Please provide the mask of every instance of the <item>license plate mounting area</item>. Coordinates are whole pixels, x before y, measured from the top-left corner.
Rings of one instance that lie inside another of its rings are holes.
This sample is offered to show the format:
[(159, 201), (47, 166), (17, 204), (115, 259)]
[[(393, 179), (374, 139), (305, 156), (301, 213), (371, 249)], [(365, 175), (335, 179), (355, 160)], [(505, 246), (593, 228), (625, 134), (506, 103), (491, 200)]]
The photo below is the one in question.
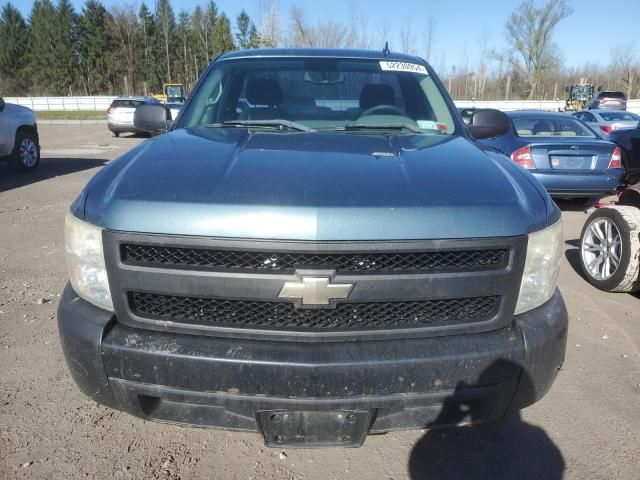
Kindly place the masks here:
[(362, 445), (370, 428), (371, 412), (360, 410), (272, 410), (270, 411), (258, 411), (257, 415), (267, 446), (281, 448), (281, 447), (300, 448), (327, 447), (331, 446), (342, 447), (358, 447)]

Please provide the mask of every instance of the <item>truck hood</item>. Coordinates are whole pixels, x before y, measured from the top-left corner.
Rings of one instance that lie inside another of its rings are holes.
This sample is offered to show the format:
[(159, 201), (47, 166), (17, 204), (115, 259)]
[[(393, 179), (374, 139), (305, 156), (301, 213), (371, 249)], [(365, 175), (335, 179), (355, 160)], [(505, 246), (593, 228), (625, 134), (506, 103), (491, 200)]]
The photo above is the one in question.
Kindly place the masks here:
[(303, 240), (384, 240), (488, 237), (521, 235), (546, 227), (551, 203), (532, 177), (504, 158), (481, 150), (476, 144), (461, 136), (392, 135), (375, 133), (250, 131), (245, 128), (200, 128), (180, 129), (144, 142), (100, 171), (88, 185), (76, 204), (74, 213), (93, 223), (112, 230), (182, 235)]

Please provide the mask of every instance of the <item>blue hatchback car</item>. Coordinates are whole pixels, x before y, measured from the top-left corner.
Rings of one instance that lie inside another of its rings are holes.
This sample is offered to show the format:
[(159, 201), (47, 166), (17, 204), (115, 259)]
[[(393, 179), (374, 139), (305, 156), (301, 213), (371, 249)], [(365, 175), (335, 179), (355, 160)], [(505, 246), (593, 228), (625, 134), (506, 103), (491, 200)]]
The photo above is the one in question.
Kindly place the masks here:
[(506, 113), (511, 122), (510, 129), (505, 135), (479, 141), (483, 144), (509, 157), (522, 167), (529, 170), (545, 187), (552, 196), (564, 198), (587, 197), (601, 197), (615, 192), (622, 174), (621, 151), (615, 144), (600, 139), (590, 128), (580, 121), (562, 113), (535, 111), (516, 111)]

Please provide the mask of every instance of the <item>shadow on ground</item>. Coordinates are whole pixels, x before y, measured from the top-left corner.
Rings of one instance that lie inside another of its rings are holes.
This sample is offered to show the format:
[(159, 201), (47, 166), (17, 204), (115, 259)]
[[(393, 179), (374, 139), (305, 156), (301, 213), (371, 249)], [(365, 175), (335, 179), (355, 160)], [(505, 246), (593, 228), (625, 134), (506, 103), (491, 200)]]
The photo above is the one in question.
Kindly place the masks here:
[[(530, 480), (561, 480), (565, 469), (565, 461), (560, 451), (543, 429), (523, 421), (518, 411), (504, 419), (468, 427), (443, 428), (430, 430), (415, 445), (409, 458), (409, 471), (411, 480), (447, 480), (452, 479), (497, 480), (505, 479)], [(456, 392), (463, 392), (469, 386), (460, 384), (450, 398), (445, 401), (436, 423), (443, 419), (446, 423), (466, 421), (481, 421), (492, 401), (460, 401)], [(536, 397), (533, 385), (527, 374), (523, 372), (520, 379), (521, 385), (517, 395), (524, 391), (524, 398)], [(513, 363), (500, 360), (486, 370), (479, 379), (478, 386), (485, 385), (487, 380), (495, 375), (490, 372)]]
[(560, 209), (562, 211), (578, 211), (583, 212), (597, 201), (595, 199), (577, 198), (575, 199), (553, 199), (556, 204)]
[(96, 158), (42, 158), (39, 167), (33, 172), (23, 172), (15, 171), (10, 168), (4, 162), (0, 162), (0, 192), (6, 191), (52, 178), (90, 169), (104, 165), (109, 160)]

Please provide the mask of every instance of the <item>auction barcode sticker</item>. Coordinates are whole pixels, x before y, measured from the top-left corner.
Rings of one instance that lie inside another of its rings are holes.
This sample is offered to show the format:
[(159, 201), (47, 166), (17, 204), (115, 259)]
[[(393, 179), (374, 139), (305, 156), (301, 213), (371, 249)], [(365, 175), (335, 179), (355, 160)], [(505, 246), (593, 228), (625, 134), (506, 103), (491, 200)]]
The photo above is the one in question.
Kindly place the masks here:
[(387, 71), (396, 71), (417, 73), (419, 74), (428, 75), (427, 69), (422, 65), (411, 63), (406, 62), (388, 61), (380, 61), (380, 66), (382, 70)]

